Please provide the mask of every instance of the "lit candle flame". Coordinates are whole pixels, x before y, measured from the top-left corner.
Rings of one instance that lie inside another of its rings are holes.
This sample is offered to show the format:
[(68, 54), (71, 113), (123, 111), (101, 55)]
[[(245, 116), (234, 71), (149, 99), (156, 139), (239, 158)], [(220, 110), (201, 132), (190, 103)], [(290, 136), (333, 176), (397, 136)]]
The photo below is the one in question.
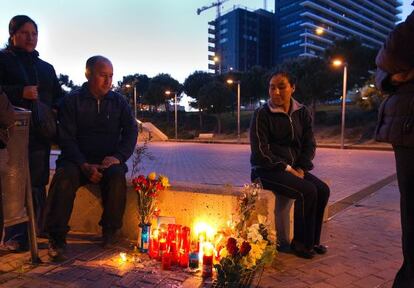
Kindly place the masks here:
[(125, 252), (122, 252), (118, 255), (120, 255), (120, 258), (121, 262), (126, 262), (127, 260), (127, 256)]

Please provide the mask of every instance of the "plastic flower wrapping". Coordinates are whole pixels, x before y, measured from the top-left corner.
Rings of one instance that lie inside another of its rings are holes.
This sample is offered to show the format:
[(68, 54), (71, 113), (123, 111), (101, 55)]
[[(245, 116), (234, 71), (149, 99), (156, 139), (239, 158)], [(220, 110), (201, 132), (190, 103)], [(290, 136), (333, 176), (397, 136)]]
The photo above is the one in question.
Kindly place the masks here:
[(157, 197), (159, 196), (159, 192), (164, 190), (170, 187), (169, 181), (167, 177), (163, 175), (158, 175), (154, 172), (150, 172), (147, 176), (141, 175), (132, 179), (132, 183), (135, 191), (137, 195), (137, 199), (139, 219), (140, 224), (147, 224), (151, 222), (152, 217), (158, 216), (160, 211), (157, 207)]
[(227, 225), (230, 227), (225, 228), (220, 231), (221, 235), (220, 240), (216, 246), (218, 247), (220, 262), (214, 265), (218, 276), (218, 282), (224, 283), (230, 283), (239, 281), (243, 274), (249, 271), (253, 271), (260, 265), (266, 265), (271, 264), (276, 253), (276, 232), (270, 228), (266, 217), (256, 213), (256, 205), (259, 198), (261, 187), (259, 184), (254, 183), (244, 185), (242, 193), (238, 200), (238, 206), (232, 222), (235, 225)]

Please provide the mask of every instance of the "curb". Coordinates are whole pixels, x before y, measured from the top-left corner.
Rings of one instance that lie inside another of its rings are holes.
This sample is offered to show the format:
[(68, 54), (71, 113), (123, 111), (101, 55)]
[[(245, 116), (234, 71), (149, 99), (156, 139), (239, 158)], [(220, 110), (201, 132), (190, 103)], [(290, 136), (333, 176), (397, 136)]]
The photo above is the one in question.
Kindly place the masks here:
[[(237, 140), (217, 140), (211, 139), (207, 140), (205, 139), (201, 140), (187, 139), (169, 139), (162, 142), (183, 143), (191, 143), (214, 144), (227, 144), (246, 145), (250, 145), (250, 142), (247, 140), (242, 140), (238, 142)], [(352, 150), (361, 150), (384, 151), (393, 151), (392, 144), (381, 144), (377, 145), (367, 144), (368, 145), (360, 144), (346, 144), (343, 149)], [(332, 143), (320, 143), (322, 144), (317, 144), (317, 148), (321, 148), (340, 149), (340, 144)]]
[(334, 216), (348, 208), (348, 207), (353, 206), (368, 196), (376, 192), (385, 186), (397, 180), (397, 174), (395, 173), (391, 175), (354, 193), (348, 196), (329, 205), (328, 214), (328, 220), (331, 220)]

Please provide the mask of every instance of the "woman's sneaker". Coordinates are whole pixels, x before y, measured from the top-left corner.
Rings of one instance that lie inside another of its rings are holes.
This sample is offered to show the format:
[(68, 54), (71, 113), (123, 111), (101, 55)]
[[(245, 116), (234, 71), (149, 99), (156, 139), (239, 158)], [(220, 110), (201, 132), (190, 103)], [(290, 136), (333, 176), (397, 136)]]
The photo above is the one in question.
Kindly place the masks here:
[(16, 253), (20, 253), (29, 251), (29, 245), (27, 244), (19, 243), (21, 242), (11, 239), (9, 240), (7, 240), (4, 244), (5, 249), (6, 249), (11, 252)]

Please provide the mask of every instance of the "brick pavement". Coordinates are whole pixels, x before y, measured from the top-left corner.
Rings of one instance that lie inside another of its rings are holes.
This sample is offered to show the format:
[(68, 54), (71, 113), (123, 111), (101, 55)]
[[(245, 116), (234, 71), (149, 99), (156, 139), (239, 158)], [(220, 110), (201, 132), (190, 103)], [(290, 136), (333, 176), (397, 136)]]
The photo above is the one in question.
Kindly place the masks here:
[[(148, 149), (156, 158), (152, 161), (144, 160), (142, 172), (146, 173), (154, 171), (167, 175), (172, 182), (179, 181), (220, 185), (229, 184), (236, 186), (241, 186), (250, 181), (250, 146), (233, 144), (208, 144), (169, 142), (151, 142)], [(389, 151), (345, 150), (324, 148), (318, 148), (314, 162), (315, 168), (312, 173), (319, 176), (331, 186), (331, 192), (330, 203), (340, 200), (386, 177), (395, 173), (395, 163), (393, 152)]]
[[(318, 256), (311, 260), (304, 260), (287, 253), (280, 253), (273, 264), (273, 268), (265, 268), (260, 287), (297, 288), (303, 287), (318, 288), (391, 288), (392, 280), (402, 261), (400, 241), (399, 208), (398, 188), (395, 181), (360, 202), (332, 218), (324, 227), (323, 242), (329, 246), (329, 253), (323, 256)], [(191, 276), (180, 271), (155, 274), (142, 271), (142, 264), (137, 271), (134, 267), (118, 268), (116, 261), (118, 253), (127, 249), (125, 245), (121, 245), (117, 248), (105, 250), (98, 246), (95, 238), (89, 235), (75, 235), (70, 237), (69, 254), (71, 260), (61, 265), (48, 262), (45, 248), (40, 250), (40, 256), (45, 263), (33, 269), (27, 262), (29, 254), (7, 254), (0, 257), (0, 287), (143, 287), (181, 287), (181, 283)], [(199, 278), (189, 278), (193, 280), (188, 287), (196, 287), (200, 282)], [(44, 241), (40, 245), (41, 249), (45, 247)], [(160, 264), (154, 264), (158, 269)]]
[[(388, 287), (401, 262), (400, 234), (397, 184), (393, 182), (359, 203), (338, 214), (325, 225), (323, 239), (330, 249), (328, 254), (311, 260), (304, 260), (285, 253), (280, 253), (272, 268), (266, 268), (260, 287), (314, 287), (318, 288), (331, 287), (382, 287)], [(69, 250), (71, 260), (61, 266), (48, 262), (44, 240), (40, 245), (40, 256), (45, 263), (35, 268), (28, 264), (29, 253), (17, 254), (8, 254), (0, 253), (0, 287), (177, 287), (187, 276), (177, 273), (168, 273), (161, 276), (142, 275), (132, 268), (125, 273), (107, 266), (104, 257), (112, 257), (126, 248), (122, 246), (114, 250), (103, 250), (97, 244), (95, 238), (89, 236), (73, 235), (70, 241)], [(248, 167), (249, 147), (245, 145), (174, 143), (151, 143), (150, 150), (157, 157), (155, 161), (144, 162), (144, 172), (155, 171), (166, 174), (174, 181), (187, 181), (222, 185), (229, 182), (233, 185), (242, 185), (248, 178)], [(391, 152), (326, 149), (320, 148), (317, 152), (315, 173), (330, 183), (334, 202), (394, 173), (394, 160)], [(147, 280), (139, 282), (138, 278)]]
[[(237, 144), (217, 144), (174, 142), (150, 142), (148, 151), (156, 158), (151, 161), (147, 159), (143, 161), (141, 173), (148, 173), (154, 171), (167, 175), (174, 185), (175, 181), (216, 185), (225, 185), (242, 186), (250, 181), (250, 146)], [(320, 177), (330, 185), (331, 191), (330, 203), (335, 202), (352, 194), (395, 173), (395, 161), (392, 151), (382, 151), (318, 148), (316, 152), (314, 174)], [(54, 161), (57, 157), (51, 157), (51, 167), (55, 167)], [(131, 168), (131, 160), (127, 163)]]
[(275, 287), (282, 288), (286, 287), (339, 288), (372, 288), (376, 287), (385, 288), (391, 287), (392, 281), (402, 262), (401, 239), (399, 216), (399, 197), (397, 183), (393, 182), (360, 202), (337, 215), (324, 225), (323, 242), (329, 246), (329, 253), (323, 256), (318, 256), (311, 260), (304, 260), (287, 253), (280, 253), (274, 264), (274, 268), (266, 270), (262, 279), (262, 287)]

